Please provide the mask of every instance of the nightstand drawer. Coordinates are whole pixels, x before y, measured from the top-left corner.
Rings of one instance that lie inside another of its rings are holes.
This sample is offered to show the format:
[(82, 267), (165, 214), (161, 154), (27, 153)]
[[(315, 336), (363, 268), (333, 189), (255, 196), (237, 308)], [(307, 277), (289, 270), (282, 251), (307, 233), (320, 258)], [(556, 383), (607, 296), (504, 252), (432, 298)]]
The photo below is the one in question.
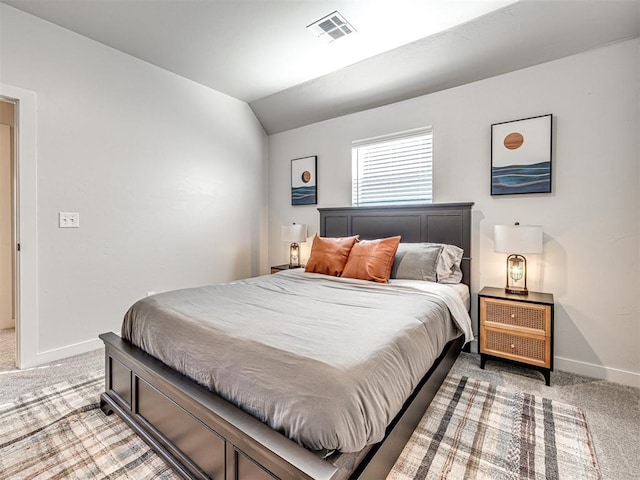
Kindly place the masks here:
[(480, 298), (481, 317), (485, 324), (493, 324), (497, 327), (512, 327), (529, 329), (540, 335), (550, 336), (550, 330), (551, 310), (550, 306), (533, 304), (508, 300), (507, 301), (489, 298)]
[(550, 343), (549, 338), (542, 336), (531, 336), (517, 335), (504, 331), (488, 328), (484, 328), (481, 333), (481, 337), (482, 341), (481, 350), (484, 353), (549, 368), (551, 364), (550, 359)]

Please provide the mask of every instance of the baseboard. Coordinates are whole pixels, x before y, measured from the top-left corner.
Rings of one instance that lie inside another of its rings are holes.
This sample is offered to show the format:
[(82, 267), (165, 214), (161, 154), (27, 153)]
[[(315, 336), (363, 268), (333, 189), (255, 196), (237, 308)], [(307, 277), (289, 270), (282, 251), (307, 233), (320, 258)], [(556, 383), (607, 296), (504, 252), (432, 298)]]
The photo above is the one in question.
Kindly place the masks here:
[(36, 367), (41, 365), (72, 356), (92, 351), (103, 347), (103, 344), (98, 337), (91, 340), (49, 350), (37, 353), (35, 358), (25, 359), (24, 364), (19, 367), (22, 369)]
[[(556, 356), (554, 358), (554, 370), (560, 370), (614, 382), (638, 388), (640, 388), (640, 373), (637, 373), (589, 363)], [(472, 353), (478, 353), (478, 342), (475, 340), (470, 343)]]
[(640, 373), (632, 372), (579, 361), (556, 356), (554, 359), (554, 370), (561, 370), (582, 375), (614, 382), (635, 387), (640, 387)]

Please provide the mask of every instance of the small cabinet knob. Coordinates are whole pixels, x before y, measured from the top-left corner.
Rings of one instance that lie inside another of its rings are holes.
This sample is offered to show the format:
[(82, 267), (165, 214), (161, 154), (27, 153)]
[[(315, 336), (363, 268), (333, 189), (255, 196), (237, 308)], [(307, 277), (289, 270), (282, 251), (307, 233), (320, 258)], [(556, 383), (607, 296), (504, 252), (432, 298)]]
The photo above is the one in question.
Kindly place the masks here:
[(513, 319), (515, 318), (515, 314), (513, 313), (509, 316)]
[(515, 349), (515, 345), (513, 344), (510, 345), (511, 349)]

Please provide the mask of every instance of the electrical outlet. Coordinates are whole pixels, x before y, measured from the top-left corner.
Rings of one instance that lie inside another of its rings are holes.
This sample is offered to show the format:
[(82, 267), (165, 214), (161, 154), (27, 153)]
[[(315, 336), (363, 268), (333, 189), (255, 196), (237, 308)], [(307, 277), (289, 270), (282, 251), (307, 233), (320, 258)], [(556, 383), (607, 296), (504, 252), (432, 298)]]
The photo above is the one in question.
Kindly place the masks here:
[(79, 213), (75, 212), (59, 212), (58, 216), (59, 224), (59, 228), (79, 228)]

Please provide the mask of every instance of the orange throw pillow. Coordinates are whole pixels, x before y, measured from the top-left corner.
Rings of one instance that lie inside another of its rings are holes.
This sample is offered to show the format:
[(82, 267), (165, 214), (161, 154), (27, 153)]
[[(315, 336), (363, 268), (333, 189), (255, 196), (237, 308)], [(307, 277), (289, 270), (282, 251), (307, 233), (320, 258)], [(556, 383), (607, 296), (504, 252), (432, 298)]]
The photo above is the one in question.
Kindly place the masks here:
[(316, 234), (313, 241), (310, 257), (306, 265), (305, 271), (308, 272), (337, 276), (341, 274), (348, 259), (351, 249), (358, 240), (358, 236), (335, 238), (321, 237)]
[(395, 256), (401, 237), (397, 236), (378, 240), (362, 241), (353, 246), (343, 272), (342, 277), (367, 280), (383, 283), (388, 283)]

